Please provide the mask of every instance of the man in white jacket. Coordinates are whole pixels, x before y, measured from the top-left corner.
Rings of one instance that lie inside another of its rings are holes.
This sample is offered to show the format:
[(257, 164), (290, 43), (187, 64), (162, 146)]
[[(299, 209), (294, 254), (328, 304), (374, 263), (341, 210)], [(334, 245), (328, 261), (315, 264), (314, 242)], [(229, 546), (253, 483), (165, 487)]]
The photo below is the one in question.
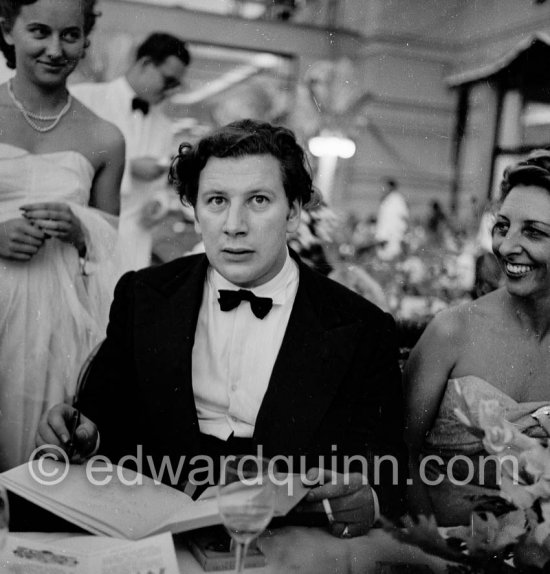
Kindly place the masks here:
[(187, 67), (190, 62), (190, 56), (184, 41), (171, 35), (163, 33), (152, 33), (137, 49), (135, 61), (126, 74), (110, 82), (77, 84), (71, 87), (72, 93), (99, 116), (115, 124), (122, 132), (126, 141), (126, 167), (121, 188), (120, 238), (125, 258), (125, 268), (135, 270), (149, 265), (152, 251), (152, 230), (156, 221), (155, 207), (160, 203), (155, 200), (160, 190), (164, 190), (169, 160), (175, 150), (170, 119), (164, 113), (161, 105), (168, 95), (180, 87)]

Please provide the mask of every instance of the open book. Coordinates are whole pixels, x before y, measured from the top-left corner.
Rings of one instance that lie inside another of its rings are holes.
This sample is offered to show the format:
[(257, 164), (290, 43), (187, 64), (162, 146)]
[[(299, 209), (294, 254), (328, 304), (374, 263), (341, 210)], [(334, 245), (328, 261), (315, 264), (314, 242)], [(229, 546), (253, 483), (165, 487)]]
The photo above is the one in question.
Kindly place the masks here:
[[(110, 472), (95, 472), (91, 481), (85, 465), (70, 465), (46, 458), (23, 464), (0, 475), (0, 483), (12, 492), (92, 533), (135, 540), (163, 532), (178, 533), (221, 523), (214, 489), (208, 489), (199, 500), (194, 501), (186, 494), (129, 469), (112, 465)], [(285, 516), (303, 497), (308, 490), (301, 484), (298, 476), (293, 476), (290, 483), (276, 487), (275, 516)], [(52, 482), (65, 474), (64, 478), (56, 484)]]

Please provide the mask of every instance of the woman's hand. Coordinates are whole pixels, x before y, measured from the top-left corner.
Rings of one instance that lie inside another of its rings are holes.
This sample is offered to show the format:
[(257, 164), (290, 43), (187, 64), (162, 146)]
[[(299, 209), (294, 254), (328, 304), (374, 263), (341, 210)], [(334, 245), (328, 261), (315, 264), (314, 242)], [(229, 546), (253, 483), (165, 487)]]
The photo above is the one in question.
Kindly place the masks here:
[(81, 256), (85, 255), (86, 247), (84, 234), (81, 222), (74, 214), (70, 207), (66, 203), (48, 202), (29, 204), (22, 206), (23, 216), (36, 226), (42, 229), (48, 236), (55, 237), (62, 241), (73, 245)]
[(0, 257), (21, 261), (28, 261), (38, 252), (47, 237), (44, 232), (30, 221), (23, 218), (16, 218), (0, 223)]

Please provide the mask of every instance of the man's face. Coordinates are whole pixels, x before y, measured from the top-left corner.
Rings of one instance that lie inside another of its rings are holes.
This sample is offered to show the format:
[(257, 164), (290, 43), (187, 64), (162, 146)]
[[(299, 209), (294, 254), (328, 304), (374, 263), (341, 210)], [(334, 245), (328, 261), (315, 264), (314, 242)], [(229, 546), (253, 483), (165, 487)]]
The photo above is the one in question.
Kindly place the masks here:
[(210, 263), (224, 278), (241, 287), (249, 288), (263, 284), (271, 279), (282, 269), (286, 256), (286, 234), (297, 230), (300, 219), (300, 204), (296, 199), (290, 207), (283, 187), (281, 170), (279, 161), (271, 155), (252, 155), (239, 158), (210, 158), (200, 174), (197, 201), (195, 206), (196, 230), (202, 234), (206, 253)]
[(178, 57), (171, 55), (159, 64), (154, 63), (151, 59), (144, 57), (141, 62), (141, 74), (139, 80), (140, 93), (138, 95), (153, 105), (159, 103), (181, 86), (186, 68), (184, 64)]

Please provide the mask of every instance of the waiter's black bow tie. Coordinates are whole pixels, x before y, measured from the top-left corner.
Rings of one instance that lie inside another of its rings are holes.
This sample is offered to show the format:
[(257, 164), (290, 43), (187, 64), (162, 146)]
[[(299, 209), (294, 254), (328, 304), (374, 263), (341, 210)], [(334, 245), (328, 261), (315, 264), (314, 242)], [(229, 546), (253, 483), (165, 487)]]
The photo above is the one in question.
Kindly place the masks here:
[(147, 101), (143, 99), (138, 97), (134, 97), (132, 101), (132, 110), (139, 110), (144, 114), (142, 115), (146, 115), (148, 114), (150, 105)]
[(248, 290), (241, 289), (237, 291), (229, 290), (219, 290), (219, 296), (218, 300), (222, 311), (229, 311), (239, 306), (241, 301), (245, 300), (250, 302), (251, 309), (255, 316), (262, 319), (268, 314), (272, 307), (274, 301), (270, 298), (262, 297), (258, 297)]

